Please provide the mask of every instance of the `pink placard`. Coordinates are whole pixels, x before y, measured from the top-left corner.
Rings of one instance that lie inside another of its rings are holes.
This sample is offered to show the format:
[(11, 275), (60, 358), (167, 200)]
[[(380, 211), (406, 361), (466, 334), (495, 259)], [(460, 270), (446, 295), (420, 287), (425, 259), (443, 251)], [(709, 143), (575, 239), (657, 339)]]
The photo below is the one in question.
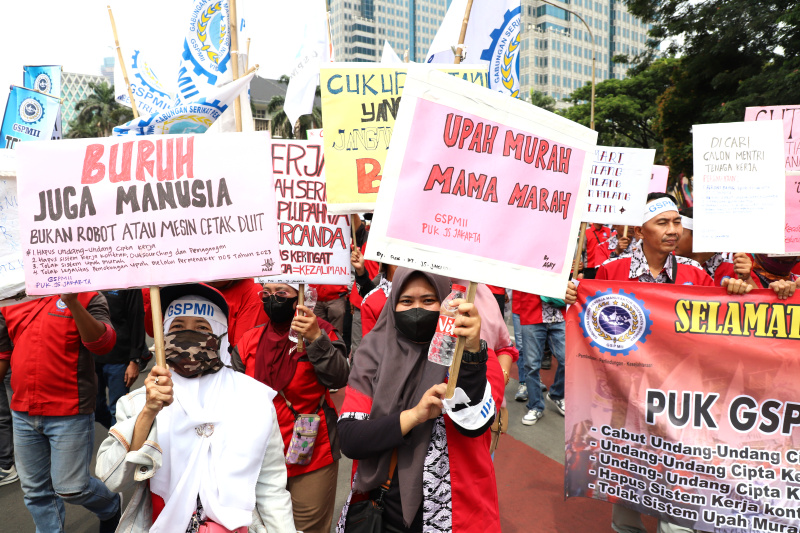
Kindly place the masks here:
[(586, 152), (574, 147), (556, 143), (533, 132), (516, 130), (497, 122), (424, 99), (418, 99), (413, 118), (413, 128), (407, 144), (393, 204), (402, 208), (393, 208), (387, 231), (387, 237), (557, 273), (562, 269), (578, 195)]
[(750, 107), (746, 108), (745, 117), (744, 121), (773, 120), (783, 120), (784, 126), (784, 133), (786, 164), (786, 171), (800, 171), (800, 105), (782, 106)]
[(216, 135), (167, 135), (20, 143), (18, 181), (21, 238), (27, 294), (40, 295), (230, 279), (276, 274), (281, 271), (276, 214), (268, 137), (260, 133), (228, 133)]
[(650, 184), (648, 192), (649, 193), (657, 192), (662, 193), (666, 192), (667, 183), (669, 172), (669, 167), (660, 165), (653, 165)]
[(786, 218), (785, 231), (785, 253), (789, 254), (795, 252), (800, 253), (800, 172), (793, 174), (787, 174), (786, 179), (786, 195), (785, 214)]

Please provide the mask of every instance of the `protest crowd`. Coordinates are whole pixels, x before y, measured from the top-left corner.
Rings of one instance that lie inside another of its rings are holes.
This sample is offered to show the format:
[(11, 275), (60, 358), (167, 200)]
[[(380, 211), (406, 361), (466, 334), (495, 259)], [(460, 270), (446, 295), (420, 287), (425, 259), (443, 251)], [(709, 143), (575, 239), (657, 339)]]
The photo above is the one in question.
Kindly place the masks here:
[[(564, 427), (564, 491), (553, 496), (599, 499), (607, 512), (592, 531), (657, 532), (800, 531), (798, 499), (800, 403), (791, 401), (798, 371), (791, 342), (800, 338), (800, 305), (795, 301), (800, 255), (789, 234), (798, 217), (783, 146), (795, 123), (761, 120), (751, 108), (744, 123), (695, 125), (695, 194), (674, 185), (652, 149), (598, 146), (596, 131), (517, 99), (492, 78), (493, 66), (465, 59), (457, 46), (431, 50), (430, 65), (334, 63), (326, 17), (309, 15), (303, 59), (292, 75), (285, 109), (292, 122), (311, 111), (318, 83), (326, 125), (304, 140), (275, 138), (242, 125), (249, 83), (257, 72), (236, 49), (237, 22), (212, 55), (204, 28), (213, 17), (235, 18), (235, 5), (189, 0), (193, 19), (180, 60), (179, 88), (162, 107), (138, 83), (150, 72), (117, 48), (124, 73), (116, 100), (133, 110), (133, 119), (115, 127), (111, 137), (61, 141), (59, 99), (37, 85), (60, 76), (60, 66), (25, 66), (26, 87), (12, 87), (2, 131), (18, 134), (0, 155), (0, 233), (12, 228), (18, 241), (0, 249), (21, 266), (0, 281), (0, 486), (18, 487), (37, 533), (64, 532), (69, 505), (94, 513), (101, 533), (385, 533), (498, 533), (510, 508), (499, 495), (496, 462), (514, 431), (536, 436), (553, 418)], [(377, 141), (364, 158), (365, 124), (390, 108), (369, 96), (368, 75), (396, 99), (385, 147)], [(505, 8), (469, 2), (448, 10), (463, 46), (468, 22), (505, 16)], [(732, 157), (758, 161), (760, 168), (712, 163)], [(343, 505), (337, 503), (337, 485), (349, 487)]]

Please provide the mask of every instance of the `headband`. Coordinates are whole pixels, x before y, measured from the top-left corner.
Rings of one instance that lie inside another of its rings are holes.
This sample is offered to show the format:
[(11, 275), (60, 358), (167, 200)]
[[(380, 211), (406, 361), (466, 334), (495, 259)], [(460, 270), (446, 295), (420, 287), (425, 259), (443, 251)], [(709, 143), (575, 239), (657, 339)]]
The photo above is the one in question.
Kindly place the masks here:
[(678, 212), (678, 208), (673, 201), (668, 198), (660, 198), (647, 204), (645, 208), (643, 219), (643, 224), (662, 213), (672, 211)]
[(165, 330), (169, 331), (169, 326), (175, 318), (183, 316), (201, 317), (207, 320), (216, 334), (218, 329), (226, 332), (228, 325), (228, 321), (227, 317), (219, 307), (205, 298), (198, 296), (185, 296), (172, 301), (164, 314), (164, 322)]
[(681, 217), (682, 221), (682, 224), (683, 228), (691, 230), (693, 230), (693, 219), (685, 216)]

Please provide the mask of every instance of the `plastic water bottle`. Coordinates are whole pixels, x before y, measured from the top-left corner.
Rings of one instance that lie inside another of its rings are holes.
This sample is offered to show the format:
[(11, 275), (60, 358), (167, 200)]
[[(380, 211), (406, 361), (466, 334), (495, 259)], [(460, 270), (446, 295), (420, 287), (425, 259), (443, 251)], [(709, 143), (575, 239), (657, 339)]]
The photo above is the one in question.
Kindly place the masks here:
[(457, 309), (449, 304), (454, 299), (465, 298), (466, 289), (464, 286), (453, 284), (451, 293), (445, 299), (442, 303), (440, 309), (440, 313), (435, 334), (430, 344), (428, 356), (429, 361), (449, 367), (452, 362), (455, 351), (457, 338), (453, 331), (456, 318), (458, 314)]
[[(308, 308), (313, 312), (318, 297), (316, 289), (310, 286), (311, 285), (306, 285), (304, 296), (304, 301), (303, 305)], [(289, 340), (293, 342), (297, 342), (298, 338), (297, 333), (290, 327), (289, 336)], [(297, 310), (294, 315), (297, 316)]]

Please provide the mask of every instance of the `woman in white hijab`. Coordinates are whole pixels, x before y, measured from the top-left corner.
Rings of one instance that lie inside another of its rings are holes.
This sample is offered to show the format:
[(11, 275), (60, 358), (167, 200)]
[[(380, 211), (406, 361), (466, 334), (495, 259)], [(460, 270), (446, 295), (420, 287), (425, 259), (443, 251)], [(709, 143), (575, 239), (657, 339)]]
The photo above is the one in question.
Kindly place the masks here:
[(155, 366), (145, 380), (145, 386), (120, 399), (117, 406), (117, 422), (99, 449), (96, 473), (112, 491), (120, 492), (134, 486), (136, 490), (123, 515), (117, 531), (179, 533), (269, 532), (295, 533), (281, 436), (272, 400), (276, 393), (261, 383), (228, 367), (227, 317), (228, 307), (222, 294), (207, 285), (193, 284), (162, 288), (166, 358), (169, 370)]

